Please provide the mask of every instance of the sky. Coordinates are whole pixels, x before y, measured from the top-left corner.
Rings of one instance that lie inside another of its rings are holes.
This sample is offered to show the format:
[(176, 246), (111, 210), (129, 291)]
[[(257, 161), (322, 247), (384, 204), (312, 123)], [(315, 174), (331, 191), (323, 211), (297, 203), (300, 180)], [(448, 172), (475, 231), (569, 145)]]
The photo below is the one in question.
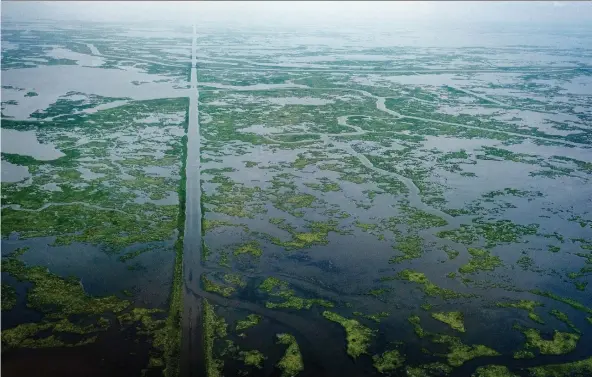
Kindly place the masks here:
[(518, 23), (563, 23), (592, 24), (592, 0), (573, 2), (528, 1), (522, 2), (504, 2), (482, 1), (470, 2), (424, 1), (277, 1), (249, 2), (245, 1), (153, 2), (132, 1), (38, 2), (1, 2), (2, 16), (3, 20), (10, 19), (22, 20), (41, 19), (124, 22), (137, 21), (170, 21), (187, 23), (198, 22), (221, 25), (284, 26), (318, 25), (335, 26), (388, 24), (409, 22), (428, 23), (472, 23), (495, 22)]

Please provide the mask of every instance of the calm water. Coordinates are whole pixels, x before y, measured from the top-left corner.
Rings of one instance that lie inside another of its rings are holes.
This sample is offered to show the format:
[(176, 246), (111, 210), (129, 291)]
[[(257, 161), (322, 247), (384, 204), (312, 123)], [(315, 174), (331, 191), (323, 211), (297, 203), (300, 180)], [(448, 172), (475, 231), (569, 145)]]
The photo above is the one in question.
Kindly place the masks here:
[[(531, 367), (591, 358), (590, 254), (592, 249), (591, 34), (587, 31), (567, 37), (568, 29), (510, 28), (506, 31), (486, 25), (464, 29), (371, 28), (352, 32), (320, 29), (284, 32), (241, 30), (220, 32), (202, 25), (116, 26), (89, 24), (83, 31), (66, 25), (2, 23), (2, 138), (3, 372), (8, 376), (31, 375), (38, 364), (46, 366), (43, 376), (168, 374), (180, 369), (184, 375), (321, 376), (402, 375), (467, 376), (488, 365), (504, 365), (517, 375), (532, 375)], [(282, 332), (294, 336), (298, 350), (276, 341)], [(288, 348), (297, 356), (291, 364), (281, 361)], [(250, 328), (236, 328), (246, 318), (257, 318)], [(532, 358), (515, 358), (519, 350), (532, 351)], [(425, 334), (413, 326), (418, 317)]]

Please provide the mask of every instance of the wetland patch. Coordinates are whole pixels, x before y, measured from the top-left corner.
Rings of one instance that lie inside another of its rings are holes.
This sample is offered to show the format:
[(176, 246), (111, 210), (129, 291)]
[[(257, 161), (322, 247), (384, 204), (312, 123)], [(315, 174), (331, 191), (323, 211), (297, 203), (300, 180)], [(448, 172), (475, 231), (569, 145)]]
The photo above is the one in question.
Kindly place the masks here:
[[(2, 22), (2, 337), (4, 372), (12, 376), (51, 356), (58, 375), (79, 359), (107, 375), (175, 376), (179, 375), (183, 281), (201, 301), (199, 312), (204, 374), (209, 377), (224, 376), (561, 376), (590, 374), (592, 302), (590, 296), (592, 164), (591, 112), (587, 89), (590, 49), (559, 47), (553, 43), (571, 36), (586, 45), (592, 34), (523, 28), (514, 32), (544, 36), (520, 46), (501, 37), (489, 46), (444, 47), (446, 32), (440, 42), (410, 41), (396, 33), (304, 31), (276, 34), (238, 30), (214, 31), (207, 25), (196, 24), (196, 56), (192, 56), (191, 27), (147, 28), (93, 24), (82, 30), (35, 23), (25, 26)], [(186, 170), (199, 168), (200, 208), (187, 208)], [(201, 228), (187, 238), (201, 243), (189, 246), (184, 231), (186, 210), (201, 216)], [(184, 242), (198, 254), (195, 275), (182, 276)], [(189, 117), (199, 123), (199, 145), (187, 145)], [(200, 161), (187, 161), (188, 148), (198, 148)], [(191, 78), (190, 60), (196, 61), (197, 85)]]

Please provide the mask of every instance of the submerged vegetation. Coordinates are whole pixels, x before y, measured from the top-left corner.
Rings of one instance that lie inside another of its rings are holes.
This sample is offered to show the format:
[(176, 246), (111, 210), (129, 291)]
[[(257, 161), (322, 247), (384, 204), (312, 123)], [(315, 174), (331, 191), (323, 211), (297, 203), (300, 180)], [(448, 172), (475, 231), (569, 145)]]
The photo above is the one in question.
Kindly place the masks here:
[(376, 369), (381, 373), (387, 373), (399, 368), (404, 365), (405, 359), (396, 349), (392, 351), (386, 351), (382, 354), (373, 356), (373, 364)]
[[(323, 316), (329, 320), (340, 324), (345, 329), (347, 344), (347, 352), (351, 357), (355, 359), (361, 355), (367, 353), (369, 344), (371, 339), (374, 335), (374, 332), (370, 329), (360, 324), (357, 320), (345, 318), (333, 312), (324, 311)], [(384, 363), (384, 354), (381, 359), (380, 363)], [(390, 359), (390, 356), (386, 357)]]
[[(236, 30), (212, 32), (206, 24), (196, 24), (197, 64), (192, 73), (192, 28), (188, 25), (163, 26), (160, 31), (93, 24), (81, 28), (53, 27), (49, 21), (41, 26), (2, 24), (2, 342), (5, 360), (33, 348), (31, 366), (59, 349), (100, 350), (99, 361), (132, 356), (142, 361), (142, 372), (117, 365), (122, 374), (179, 376), (184, 300), (199, 299), (203, 349), (203, 367), (206, 376), (321, 375), (333, 366), (345, 375), (470, 376), (586, 376), (592, 373), (587, 343), (592, 314), (588, 298), (592, 258), (590, 196), (590, 114), (586, 50), (566, 47), (559, 42), (569, 34), (581, 45), (588, 34), (522, 28), (520, 32), (540, 34), (540, 45), (512, 44), (500, 37), (490, 46), (459, 46), (453, 52), (438, 45), (404, 44), (382, 37), (379, 47), (364, 41), (376, 35), (318, 31), (278, 36)], [(199, 143), (188, 145), (190, 121), (198, 127)], [(183, 255), (196, 252), (195, 266), (184, 265)], [(197, 161), (188, 160), (195, 147), (200, 147)], [(201, 224), (201, 229), (184, 229), (186, 224)]]
[(539, 302), (527, 300), (521, 300), (516, 303), (497, 303), (497, 306), (500, 307), (513, 308), (526, 310), (528, 313), (528, 317), (534, 321), (539, 323), (544, 324), (544, 322), (540, 316), (534, 311), (538, 307), (544, 306)]
[(589, 375), (592, 373), (592, 357), (583, 360), (572, 362), (557, 364), (550, 364), (542, 366), (533, 367), (528, 369), (532, 376), (537, 377), (553, 377), (574, 376), (581, 377)]
[(12, 309), (16, 304), (17, 298), (16, 291), (13, 286), (2, 282), (1, 291), (1, 310), (3, 311)]
[(215, 340), (226, 337), (227, 331), (227, 325), (224, 319), (216, 314), (213, 306), (207, 301), (207, 300), (203, 300), (203, 318), (204, 340), (205, 369), (208, 376), (214, 377), (222, 375), (223, 361), (217, 358), (214, 351)]
[[(30, 182), (2, 182), (2, 236), (17, 235), (20, 241), (44, 236), (57, 263), (44, 266), (24, 263), (20, 258), (34, 258), (40, 250), (36, 247), (26, 252), (19, 249), (2, 261), (2, 272), (30, 286), (26, 289), (25, 306), (44, 314), (41, 322), (16, 324), (13, 328), (3, 329), (3, 345), (7, 348), (39, 348), (86, 345), (95, 342), (110, 328), (117, 323), (124, 329), (134, 329), (136, 336), (148, 337), (149, 349), (146, 355), (146, 370), (160, 370), (167, 376), (177, 376), (180, 354), (181, 268), (182, 238), (184, 223), (184, 198), (178, 199), (184, 192), (185, 139), (181, 137), (186, 127), (183, 115), (187, 101), (182, 99), (132, 102), (121, 107), (90, 114), (83, 120), (65, 120), (42, 125), (3, 121), (3, 127), (37, 133), (41, 139), (65, 151), (64, 156), (53, 160), (38, 160), (24, 156), (3, 154), (3, 158), (26, 166), (33, 174)], [(95, 296), (87, 292), (84, 278), (60, 275), (60, 254), (64, 247), (85, 247), (80, 245), (97, 246), (99, 251), (118, 256), (97, 272), (103, 273), (105, 268), (119, 269), (116, 264), (127, 264), (127, 271), (143, 271), (147, 255), (159, 254), (173, 266), (165, 276), (161, 292), (168, 298), (168, 316), (162, 304), (147, 308), (135, 303), (134, 295), (127, 288), (125, 298), (115, 294)], [(136, 145), (125, 141), (126, 134), (133, 133), (143, 138), (154, 133), (153, 126), (137, 120), (147, 116), (169, 118), (160, 129), (158, 138)], [(11, 301), (10, 288), (3, 287), (3, 311)], [(168, 169), (167, 176), (161, 176), (151, 170)], [(92, 123), (102, 123), (104, 127), (91, 127)]]
[(489, 365), (483, 366), (478, 367), (473, 375), (475, 377), (516, 377), (517, 375), (512, 373), (506, 366), (498, 365)]
[(539, 330), (530, 328), (521, 330), (526, 338), (526, 348), (533, 348), (538, 349), (541, 354), (548, 355), (559, 355), (571, 352), (576, 348), (580, 336), (577, 334), (560, 332), (556, 330), (554, 332), (551, 340), (543, 339), (540, 334)]
[(446, 335), (438, 335), (433, 340), (434, 342), (447, 344), (449, 348), (449, 352), (446, 356), (449, 364), (452, 366), (459, 366), (468, 361), (477, 357), (494, 356), (499, 356), (500, 353), (490, 348), (483, 345), (466, 345), (458, 338)]
[(309, 309), (314, 305), (331, 308), (335, 305), (333, 303), (322, 299), (314, 298), (303, 298), (296, 295), (294, 290), (288, 288), (288, 284), (285, 282), (273, 277), (269, 277), (260, 284), (259, 289), (268, 293), (271, 297), (282, 298), (283, 302), (274, 302), (270, 301), (266, 302), (265, 306), (270, 309), (285, 308), (298, 309), (296, 310), (305, 309)]
[(449, 313), (441, 312), (436, 313), (431, 313), (433, 318), (445, 323), (449, 325), (451, 328), (460, 332), (465, 332), (465, 328), (463, 322), (463, 314), (460, 312), (447, 312)]
[[(177, 347), (176, 337), (181, 334), (177, 329), (169, 324), (168, 319), (162, 319), (163, 309), (153, 308), (132, 307), (130, 301), (114, 296), (95, 297), (86, 293), (80, 281), (72, 278), (63, 278), (53, 274), (41, 266), (28, 266), (17, 258), (22, 253), (14, 253), (2, 261), (2, 272), (10, 275), (19, 281), (31, 283), (32, 287), (27, 293), (26, 302), (27, 307), (43, 313), (43, 319), (36, 323), (24, 323), (2, 331), (2, 345), (5, 350), (17, 348), (77, 347), (96, 342), (98, 337), (114, 325), (113, 314), (117, 319), (118, 325), (122, 330), (135, 329), (136, 334), (149, 337), (151, 348), (151, 357), (146, 368), (168, 368), (163, 371), (168, 375), (174, 375), (178, 354), (174, 351)], [(162, 362), (163, 357), (167, 364)]]
[(260, 351), (254, 350), (250, 350), (252, 351), (242, 351), (241, 350), (240, 355), (243, 359), (245, 365), (252, 366), (256, 367), (260, 369), (262, 368), (262, 364), (266, 358)]
[(277, 343), (287, 346), (285, 353), (276, 366), (282, 370), (282, 377), (293, 377), (305, 369), (298, 344), (294, 336), (290, 334), (285, 333), (281, 334), (277, 334)]
[(468, 252), (471, 256), (471, 258), (467, 264), (460, 267), (458, 272), (469, 274), (474, 273), (480, 270), (484, 271), (493, 270), (497, 267), (502, 265), (501, 259), (496, 256), (492, 256), (488, 250), (480, 249), (468, 248)]
[(398, 275), (399, 279), (405, 280), (416, 283), (420, 285), (423, 292), (428, 296), (439, 296), (445, 299), (451, 299), (463, 297), (463, 294), (450, 290), (451, 289), (442, 288), (433, 283), (426, 277), (424, 273), (414, 271), (410, 270), (402, 270)]
[(241, 320), (237, 322), (236, 327), (236, 331), (241, 331), (247, 329), (256, 325), (259, 324), (262, 318), (260, 315), (253, 314), (249, 314), (244, 320)]

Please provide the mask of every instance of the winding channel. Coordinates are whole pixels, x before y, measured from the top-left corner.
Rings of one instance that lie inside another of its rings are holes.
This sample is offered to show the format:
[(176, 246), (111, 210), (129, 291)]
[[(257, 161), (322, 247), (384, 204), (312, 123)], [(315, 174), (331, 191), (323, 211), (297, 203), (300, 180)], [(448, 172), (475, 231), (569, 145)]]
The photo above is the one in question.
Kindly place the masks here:
[[(392, 172), (378, 168), (362, 154), (354, 150), (352, 146), (346, 142), (339, 142), (329, 138), (333, 136), (359, 136), (369, 133), (356, 126), (347, 124), (347, 118), (351, 117), (356, 115), (338, 116), (337, 121), (339, 125), (355, 129), (355, 132), (341, 133), (337, 134), (319, 133), (314, 133), (320, 136), (320, 140), (326, 145), (331, 143), (339, 148), (356, 157), (362, 165), (380, 174), (393, 177), (402, 182), (408, 190), (408, 198), (412, 206), (434, 215), (438, 216), (446, 220), (449, 224), (446, 228), (451, 226), (454, 228), (460, 223), (459, 219), (426, 204), (421, 200), (419, 188), (414, 183), (411, 179), (394, 172)], [(294, 142), (285, 142), (266, 137), (270, 141), (281, 144), (315, 142), (319, 140), (305, 140)], [(282, 135), (303, 135), (301, 134), (274, 134), (275, 136)], [(444, 230), (439, 228), (437, 230)]]
[[(241, 88), (237, 86), (225, 85), (220, 85), (214, 86), (219, 90), (253, 91), (262, 90), (267, 91), (274, 90), (291, 90), (295, 89), (316, 90), (327, 91), (327, 90), (356, 92), (371, 98), (376, 99), (376, 108), (379, 110), (399, 119), (410, 119), (423, 121), (438, 124), (447, 125), (503, 134), (529, 139), (560, 143), (572, 146), (586, 148), (590, 148), (590, 144), (569, 141), (557, 138), (549, 138), (503, 130), (468, 125), (460, 123), (443, 121), (439, 120), (402, 114), (398, 112), (388, 109), (385, 104), (387, 97), (377, 96), (361, 89), (325, 87), (312, 88), (296, 84), (289, 87), (257, 88), (247, 87)], [(273, 134), (279, 136), (290, 134)], [(513, 108), (510, 105), (504, 107)], [(280, 141), (275, 142), (282, 143)]]
[[(202, 251), (201, 208), (200, 146), (201, 142), (198, 113), (198, 105), (199, 97), (197, 75), (197, 28), (193, 26), (187, 138), (187, 156), (185, 173), (186, 183), (185, 216), (183, 247), (183, 300), (181, 362), (181, 376), (205, 376), (202, 304), (204, 298), (220, 305), (251, 311), (283, 324), (295, 330), (307, 340), (309, 349), (322, 360), (336, 360), (343, 366), (342, 370), (326, 371), (333, 375), (339, 375), (346, 370), (349, 361), (342, 351), (334, 352), (333, 348), (325, 347), (333, 338), (328, 326), (324, 326), (293, 314), (268, 309), (258, 304), (238, 299), (229, 299), (201, 290), (200, 279), (203, 269), (201, 258)], [(456, 228), (460, 220), (423, 202), (418, 188), (411, 179), (396, 173), (378, 168), (361, 153), (357, 152), (349, 143), (335, 140), (336, 137), (362, 136), (370, 133), (357, 126), (348, 124), (347, 119), (357, 115), (346, 115), (337, 117), (337, 123), (341, 126), (351, 128), (352, 132), (335, 134), (327, 133), (298, 133), (276, 134), (272, 136), (318, 135), (319, 139), (304, 140), (292, 142), (275, 140), (268, 136), (263, 136), (270, 141), (279, 144), (309, 143), (322, 141), (326, 145), (330, 143), (357, 158), (362, 165), (380, 174), (393, 177), (402, 182), (408, 190), (408, 198), (411, 205), (424, 211), (442, 218), (449, 223), (445, 226), (432, 228), (431, 231)], [(379, 97), (363, 90), (340, 88), (312, 88), (301, 85), (296, 85), (274, 90), (291, 89), (326, 90), (354, 91), (375, 99), (377, 109), (399, 119), (410, 119), (506, 134), (524, 138), (556, 142), (574, 146), (590, 147), (584, 144), (462, 124), (404, 115), (389, 109), (385, 105), (386, 97)], [(68, 203), (45, 203), (42, 207), (35, 209), (24, 209), (17, 205), (6, 205), (1, 207), (20, 211), (39, 212), (53, 206), (79, 205), (99, 210), (130, 214), (119, 209), (101, 207), (82, 202), (70, 202)], [(177, 67), (183, 66), (144, 59), (102, 54), (93, 44), (87, 44), (93, 55)], [(336, 300), (343, 295), (316, 287), (321, 295)], [(463, 89), (454, 87), (464, 92), (506, 107), (512, 107), (505, 104)], [(297, 285), (307, 284), (292, 277), (291, 283)], [(251, 87), (241, 90), (256, 90)], [(313, 72), (322, 70), (306, 69)], [(290, 276), (285, 276), (285, 280), (290, 280)]]
[[(408, 190), (408, 198), (411, 205), (426, 212), (440, 217), (446, 220), (448, 224), (442, 227), (433, 228), (433, 231), (437, 231), (453, 229), (460, 225), (461, 220), (450, 215), (438, 209), (428, 205), (421, 200), (420, 190), (411, 179), (394, 172), (388, 171), (378, 168), (362, 154), (354, 150), (352, 146), (346, 142), (338, 142), (330, 137), (338, 137), (361, 136), (370, 132), (364, 130), (359, 127), (348, 124), (346, 119), (356, 115), (346, 115), (337, 118), (338, 124), (345, 127), (353, 128), (355, 132), (349, 132), (336, 134), (326, 133), (282, 133), (272, 134), (276, 136), (318, 135), (320, 139), (301, 140), (292, 142), (286, 141), (282, 141), (263, 135), (268, 141), (280, 144), (295, 144), (321, 141), (325, 144), (331, 143), (337, 146), (341, 149), (354, 156), (366, 167), (380, 174), (390, 176), (396, 178), (404, 184)], [(562, 143), (567, 145), (588, 148), (591, 146), (585, 144), (541, 137), (532, 135), (528, 135), (506, 131), (437, 120), (427, 118), (405, 115), (389, 109), (385, 105), (386, 97), (377, 96), (363, 90), (342, 88), (307, 88), (310, 90), (338, 90), (358, 92), (364, 96), (376, 99), (376, 109), (399, 119), (411, 119), (418, 120), (440, 124), (449, 125), (492, 132), (497, 132), (524, 138)], [(294, 88), (275, 88), (272, 90), (281, 90), (296, 89), (302, 86), (297, 84)], [(229, 90), (230, 88), (223, 88), (225, 85), (218, 85), (218, 89), (224, 89)], [(234, 87), (235, 90), (257, 90), (251, 88), (237, 89)], [(474, 94), (470, 92), (467, 94)]]
[[(330, 139), (331, 135), (340, 137), (347, 136), (361, 136), (368, 133), (359, 127), (351, 125), (347, 123), (347, 119), (356, 115), (338, 116), (337, 121), (340, 126), (352, 128), (356, 131), (352, 132), (335, 134), (321, 133), (316, 133), (324, 143), (326, 145), (331, 143), (339, 148), (356, 157), (362, 165), (380, 174), (393, 177), (402, 182), (408, 190), (408, 198), (412, 206), (434, 215), (438, 216), (444, 219), (450, 224), (456, 224), (458, 219), (442, 211), (423, 203), (420, 197), (420, 190), (411, 179), (394, 172), (387, 171), (376, 167), (362, 154), (354, 150), (352, 146), (346, 142), (340, 142)], [(319, 140), (306, 140), (295, 142), (283, 142), (267, 137), (265, 138), (271, 141), (282, 144), (285, 143), (292, 143), (313, 142)], [(303, 135), (301, 134), (274, 134), (277, 135)], [(380, 108), (377, 102), (377, 108)]]

